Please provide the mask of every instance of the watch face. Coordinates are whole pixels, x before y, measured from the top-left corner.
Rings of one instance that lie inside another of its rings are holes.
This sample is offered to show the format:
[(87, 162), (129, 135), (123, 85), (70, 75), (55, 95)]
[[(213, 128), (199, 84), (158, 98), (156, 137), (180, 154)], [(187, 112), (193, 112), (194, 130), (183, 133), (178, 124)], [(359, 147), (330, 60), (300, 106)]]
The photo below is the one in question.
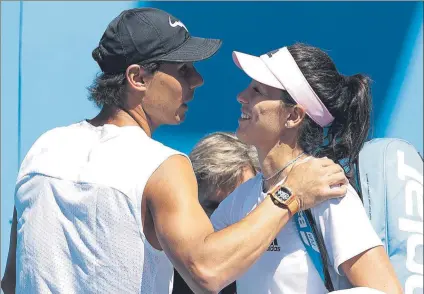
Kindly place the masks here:
[(280, 198), (279, 199), (283, 201), (287, 201), (290, 197), (291, 195), (283, 188), (285, 187), (283, 187), (279, 188), (276, 192), (276, 197)]

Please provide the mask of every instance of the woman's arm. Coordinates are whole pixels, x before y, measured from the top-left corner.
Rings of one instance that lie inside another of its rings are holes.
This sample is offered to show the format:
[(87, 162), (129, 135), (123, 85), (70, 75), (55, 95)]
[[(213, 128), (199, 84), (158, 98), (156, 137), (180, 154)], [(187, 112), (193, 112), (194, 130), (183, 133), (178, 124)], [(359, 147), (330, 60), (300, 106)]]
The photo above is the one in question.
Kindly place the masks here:
[(402, 289), (400, 283), (397, 278), (393, 267), (385, 251), (383, 246), (377, 246), (359, 254), (341, 264), (341, 268), (348, 278), (352, 285), (373, 288), (388, 294), (395, 294), (402, 293)]
[(345, 275), (351, 284), (355, 287), (359, 287), (370, 288), (382, 291), (387, 294), (402, 293), (402, 289), (391, 264), (388, 256), (379, 237), (373, 228), (360, 199), (353, 187), (349, 186), (347, 194), (344, 198), (336, 199), (332, 199), (321, 204), (311, 210), (315, 220), (319, 225), (329, 257), (335, 271), (341, 275)]

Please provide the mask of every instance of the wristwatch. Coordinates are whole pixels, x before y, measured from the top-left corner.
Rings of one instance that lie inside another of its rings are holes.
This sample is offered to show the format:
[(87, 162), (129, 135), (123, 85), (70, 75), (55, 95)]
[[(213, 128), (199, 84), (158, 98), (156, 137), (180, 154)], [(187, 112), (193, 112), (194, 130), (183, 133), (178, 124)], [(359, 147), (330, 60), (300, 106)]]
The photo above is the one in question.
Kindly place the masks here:
[(299, 211), (299, 204), (298, 197), (294, 194), (292, 192), (288, 187), (281, 185), (275, 185), (268, 193), (275, 204), (283, 207), (288, 209), (290, 213), (290, 216), (292, 216)]

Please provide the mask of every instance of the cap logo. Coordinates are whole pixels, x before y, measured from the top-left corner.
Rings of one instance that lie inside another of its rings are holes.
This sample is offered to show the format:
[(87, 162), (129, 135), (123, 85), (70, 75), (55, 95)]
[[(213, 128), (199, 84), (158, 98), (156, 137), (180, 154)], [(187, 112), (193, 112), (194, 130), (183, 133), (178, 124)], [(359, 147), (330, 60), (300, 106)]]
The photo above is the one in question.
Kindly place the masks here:
[(170, 16), (169, 19), (169, 23), (171, 27), (176, 27), (178, 26), (184, 28), (188, 33), (188, 29), (185, 26), (181, 21), (178, 21), (172, 22)]

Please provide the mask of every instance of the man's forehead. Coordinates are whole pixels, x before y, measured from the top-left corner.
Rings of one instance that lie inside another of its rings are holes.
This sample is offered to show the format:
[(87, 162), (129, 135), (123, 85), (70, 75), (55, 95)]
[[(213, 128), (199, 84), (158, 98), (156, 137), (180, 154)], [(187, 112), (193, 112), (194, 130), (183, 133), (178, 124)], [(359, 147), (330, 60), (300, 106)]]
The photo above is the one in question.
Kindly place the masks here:
[(184, 65), (192, 66), (193, 64), (193, 62), (161, 62), (162, 65), (176, 66), (178, 67)]
[(172, 70), (178, 69), (184, 66), (186, 66), (190, 68), (194, 68), (194, 66), (192, 62), (162, 62), (160, 65), (159, 69), (164, 70), (164, 69)]

